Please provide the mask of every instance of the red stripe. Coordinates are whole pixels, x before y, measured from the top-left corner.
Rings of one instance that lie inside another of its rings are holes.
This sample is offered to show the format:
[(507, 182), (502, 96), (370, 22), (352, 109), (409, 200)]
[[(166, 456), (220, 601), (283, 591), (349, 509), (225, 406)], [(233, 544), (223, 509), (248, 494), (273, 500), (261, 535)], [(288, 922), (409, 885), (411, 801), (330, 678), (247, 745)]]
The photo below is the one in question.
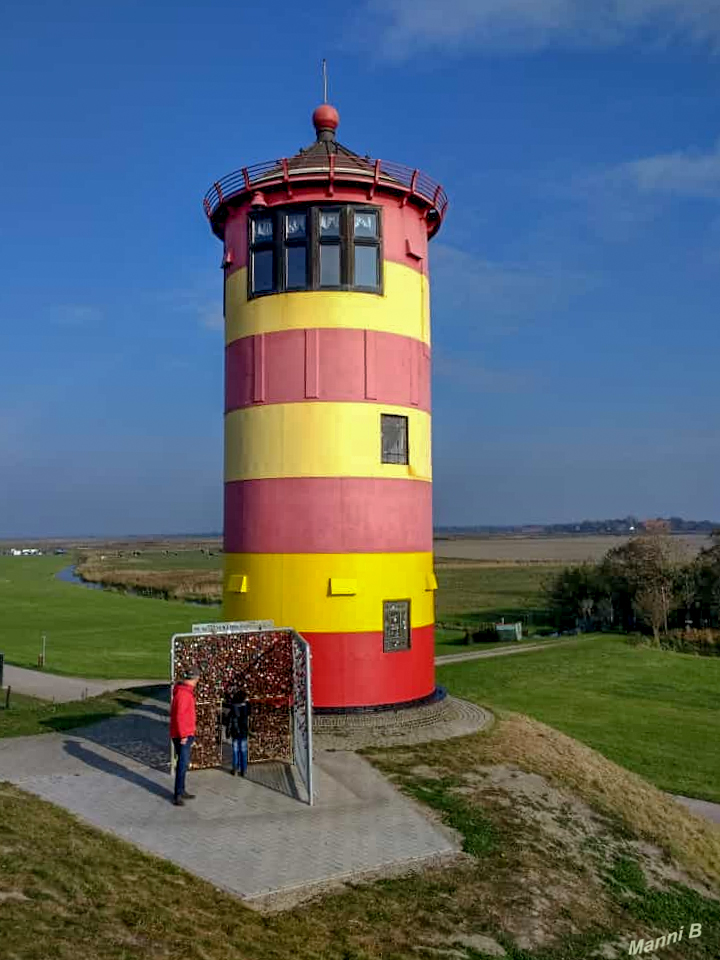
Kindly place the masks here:
[[(368, 200), (367, 191), (343, 189), (336, 191), (330, 202), (334, 203), (351, 202), (365, 204), (382, 208), (382, 231), (383, 257), (387, 260), (405, 265), (421, 273), (428, 274), (427, 259), (427, 223), (418, 209), (411, 204), (401, 207), (395, 198), (388, 198), (377, 194), (372, 200)], [(232, 261), (225, 270), (228, 277), (248, 263), (248, 240), (247, 217), (250, 208), (246, 205), (231, 211), (225, 227), (225, 256), (230, 255)], [(312, 202), (329, 203), (325, 189), (305, 188), (293, 191), (293, 198), (289, 204), (282, 196), (270, 195), (266, 196), (269, 206), (278, 205), (291, 207), (295, 203)]]
[(323, 328), (308, 330), (286, 330), (241, 338), (227, 345), (225, 379), (226, 412), (261, 403), (299, 402), (310, 399), (325, 401), (352, 402), (372, 401), (430, 411), (430, 352), (428, 346), (412, 338), (383, 332), (354, 329)]
[(401, 479), (334, 477), (324, 478), (280, 478), (226, 482), (225, 487), (225, 553), (322, 553), (423, 552), (432, 550), (432, 486), (429, 482)]
[(351, 633), (308, 633), (301, 630), (302, 636), (310, 643), (312, 654), (312, 700), (315, 707), (341, 707), (368, 706), (403, 702), (422, 698), (431, 694), (435, 686), (434, 653), (434, 624), (411, 629), (411, 650), (383, 653), (383, 632)]

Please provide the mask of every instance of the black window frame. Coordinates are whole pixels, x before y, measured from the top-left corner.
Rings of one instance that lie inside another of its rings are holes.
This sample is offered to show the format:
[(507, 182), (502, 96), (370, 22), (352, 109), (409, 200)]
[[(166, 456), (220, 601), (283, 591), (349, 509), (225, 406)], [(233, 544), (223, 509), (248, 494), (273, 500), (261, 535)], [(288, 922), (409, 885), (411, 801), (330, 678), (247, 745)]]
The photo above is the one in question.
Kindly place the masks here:
[[(247, 292), (248, 300), (279, 293), (330, 291), (362, 292), (382, 296), (384, 292), (383, 261), (383, 227), (381, 207), (368, 204), (328, 202), (314, 202), (276, 207), (250, 213), (248, 220), (248, 263)], [(375, 248), (377, 258), (377, 285), (355, 284), (355, 245)], [(338, 246), (340, 251), (340, 283), (331, 285), (320, 285), (320, 250), (321, 246)], [(254, 291), (254, 253), (269, 249), (273, 249), (273, 286), (272, 290)], [(286, 250), (292, 246), (304, 246), (306, 251), (306, 286), (288, 286)], [(354, 214), (371, 211), (376, 217), (377, 237), (354, 237)], [(306, 238), (289, 240), (286, 235), (286, 216), (295, 213), (306, 213)], [(320, 214), (331, 211), (340, 211), (340, 228), (338, 237), (320, 237)], [(254, 237), (254, 222), (270, 217), (273, 222), (273, 241), (256, 241)]]
[[(310, 259), (309, 255), (310, 237), (311, 233), (308, 210), (295, 208), (291, 209), (284, 208), (276, 220), (275, 227), (277, 231), (277, 220), (280, 220), (281, 227), (279, 231), (278, 243), (281, 249), (280, 275), (279, 280), (283, 291), (291, 292), (307, 290), (310, 270)], [(288, 286), (287, 249), (305, 248), (305, 286)], [(297, 239), (287, 237), (287, 217), (292, 214), (301, 214), (305, 214), (305, 237)]]
[[(278, 280), (278, 239), (277, 235), (278, 219), (271, 210), (265, 210), (251, 217), (249, 224), (248, 247), (249, 251), (248, 278), (248, 289), (254, 288), (255, 260), (254, 253), (272, 251), (273, 256), (272, 273), (272, 289), (254, 292), (254, 296), (268, 295), (277, 292)], [(257, 221), (271, 219), (272, 225), (272, 236), (270, 240), (256, 240), (254, 226)]]
[[(381, 443), (381, 463), (385, 464), (404, 465), (409, 465), (409, 417), (404, 415), (381, 413), (380, 427)], [(385, 432), (384, 428), (385, 424), (390, 421), (403, 421), (405, 430), (405, 446), (404, 455), (405, 459), (387, 459), (387, 457), (394, 457), (399, 455), (386, 453), (385, 438)]]
[[(402, 598), (404, 599), (383, 600), (383, 653), (407, 652), (412, 649), (411, 603), (411, 598)], [(399, 638), (388, 636), (388, 611), (387, 609), (389, 604), (404, 604), (406, 607), (406, 636)]]

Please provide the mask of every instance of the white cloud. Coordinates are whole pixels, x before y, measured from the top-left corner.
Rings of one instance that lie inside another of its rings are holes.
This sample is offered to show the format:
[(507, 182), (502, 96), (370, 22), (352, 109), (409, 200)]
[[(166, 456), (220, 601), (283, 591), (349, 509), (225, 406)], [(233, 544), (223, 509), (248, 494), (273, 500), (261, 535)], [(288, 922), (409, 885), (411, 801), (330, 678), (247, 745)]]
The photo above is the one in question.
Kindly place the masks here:
[(636, 38), (664, 41), (683, 39), (705, 44), (716, 50), (720, 48), (720, 6), (716, 0), (366, 0), (367, 7), (380, 21), (380, 40), (382, 53), (389, 58), (399, 60), (430, 49), (453, 52), (471, 49), (538, 49), (550, 46), (580, 47), (617, 45)]
[(551, 192), (558, 200), (567, 199), (580, 203), (584, 210), (583, 218), (604, 240), (625, 242), (635, 240), (639, 233), (668, 211), (673, 200), (689, 198), (720, 200), (720, 140), (714, 148), (706, 152), (695, 149), (679, 150), (623, 162), (589, 173), (578, 175), (566, 183), (556, 183)]
[(489, 261), (446, 244), (434, 243), (431, 249), (430, 271), (435, 311), (453, 316), (453, 330), (461, 328), (473, 336), (484, 334), (513, 333), (521, 326), (565, 306), (574, 298), (590, 289), (598, 281), (589, 275), (541, 265)]
[(208, 271), (198, 273), (194, 280), (185, 287), (164, 291), (157, 295), (157, 299), (173, 311), (190, 318), (204, 328), (213, 331), (225, 329), (222, 306), (222, 277)]
[(650, 157), (625, 164), (616, 169), (615, 175), (629, 179), (643, 193), (660, 192), (682, 196), (720, 199), (720, 140), (710, 153), (702, 153), (698, 151), (679, 151)]
[(207, 329), (215, 331), (224, 329), (224, 319), (221, 308), (215, 301), (211, 304), (198, 307), (198, 316), (200, 324)]

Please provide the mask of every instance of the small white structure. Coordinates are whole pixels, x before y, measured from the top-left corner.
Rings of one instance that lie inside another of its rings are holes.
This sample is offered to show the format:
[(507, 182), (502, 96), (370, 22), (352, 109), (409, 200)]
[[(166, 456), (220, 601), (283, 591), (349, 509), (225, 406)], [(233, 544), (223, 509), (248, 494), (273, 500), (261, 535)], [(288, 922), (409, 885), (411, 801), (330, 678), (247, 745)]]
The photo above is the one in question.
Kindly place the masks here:
[(522, 622), (517, 622), (509, 624), (503, 623), (495, 623), (495, 629), (499, 640), (516, 640), (518, 641), (522, 639)]

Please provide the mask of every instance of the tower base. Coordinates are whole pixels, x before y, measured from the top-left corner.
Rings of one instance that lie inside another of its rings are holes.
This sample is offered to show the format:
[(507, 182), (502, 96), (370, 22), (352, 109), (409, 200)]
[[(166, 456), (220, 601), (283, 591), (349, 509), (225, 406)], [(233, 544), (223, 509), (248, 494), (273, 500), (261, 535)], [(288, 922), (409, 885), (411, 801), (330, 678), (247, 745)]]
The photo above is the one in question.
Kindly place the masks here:
[(377, 711), (364, 710), (352, 713), (313, 714), (313, 741), (317, 750), (352, 750), (373, 746), (409, 745), (467, 735), (476, 733), (492, 725), (494, 718), (489, 710), (448, 695), (443, 688), (436, 688), (441, 694), (421, 705), (408, 705), (401, 709), (394, 708)]
[(432, 693), (424, 697), (406, 701), (366, 706), (320, 707), (313, 707), (313, 717), (373, 716), (423, 707), (428, 707), (445, 699), (448, 693), (442, 686), (436, 686)]

